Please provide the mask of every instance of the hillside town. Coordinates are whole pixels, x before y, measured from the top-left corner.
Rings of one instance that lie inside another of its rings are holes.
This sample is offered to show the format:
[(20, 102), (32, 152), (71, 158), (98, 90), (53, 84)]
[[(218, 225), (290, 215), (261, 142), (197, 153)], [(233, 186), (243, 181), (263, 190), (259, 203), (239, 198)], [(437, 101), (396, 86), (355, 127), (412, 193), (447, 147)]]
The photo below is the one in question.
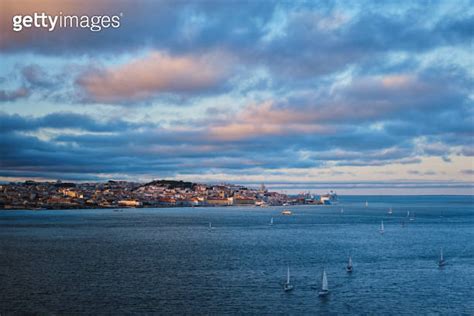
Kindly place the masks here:
[(336, 199), (336, 195), (332, 193), (316, 197), (308, 193), (292, 196), (276, 192), (269, 192), (264, 184), (257, 188), (250, 188), (242, 185), (224, 184), (203, 184), (171, 180), (157, 180), (145, 184), (141, 183), (122, 181), (111, 181), (100, 183), (78, 183), (55, 181), (57, 182), (38, 182), (30, 180), (23, 182), (14, 182), (0, 185), (0, 209), (71, 209), (94, 208), (127, 208), (150, 207), (188, 207), (211, 206), (258, 206), (262, 207), (269, 206), (307, 204), (329, 204)]

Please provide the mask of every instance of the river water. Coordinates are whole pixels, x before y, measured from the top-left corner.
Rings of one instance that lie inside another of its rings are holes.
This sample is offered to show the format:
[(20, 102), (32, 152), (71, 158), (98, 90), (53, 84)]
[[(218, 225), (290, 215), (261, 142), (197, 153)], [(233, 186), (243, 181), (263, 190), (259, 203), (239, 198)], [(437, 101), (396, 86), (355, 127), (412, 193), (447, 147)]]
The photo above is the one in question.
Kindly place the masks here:
[[(76, 313), (239, 314), (439, 314), (474, 315), (474, 205), (472, 196), (342, 196), (338, 205), (326, 206), (292, 206), (293, 216), (281, 215), (282, 207), (255, 208), (251, 207), (100, 210), (0, 211), (0, 312)], [(323, 269), (327, 271), (330, 293), (325, 299), (317, 297)], [(282, 287), (289, 264), (294, 288), (293, 292), (283, 292)], [(436, 264), (441, 247), (448, 265), (440, 269)], [(349, 256), (353, 258), (354, 272), (349, 275), (344, 269)], [(380, 235), (379, 228), (383, 219), (386, 233)], [(415, 215), (412, 221), (406, 217), (408, 211)], [(391, 206), (393, 215), (386, 213)], [(269, 225), (272, 216), (275, 224)], [(209, 230), (209, 221), (214, 229)]]

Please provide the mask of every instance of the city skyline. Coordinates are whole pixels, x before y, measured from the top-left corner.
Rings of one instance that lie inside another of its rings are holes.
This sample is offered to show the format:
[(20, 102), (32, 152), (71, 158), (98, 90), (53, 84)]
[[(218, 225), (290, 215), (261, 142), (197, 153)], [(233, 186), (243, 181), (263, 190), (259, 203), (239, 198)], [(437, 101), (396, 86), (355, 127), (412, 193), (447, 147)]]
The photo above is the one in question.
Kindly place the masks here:
[[(273, 1), (249, 2), (162, 2), (90, 1), (82, 2), (49, 0), (41, 2), (8, 0), (1, 3), (0, 36), (0, 181), (47, 180), (95, 181), (120, 180), (145, 182), (160, 178), (209, 183), (222, 182), (241, 184), (266, 183), (281, 190), (321, 188), (321, 192), (333, 188), (354, 193), (374, 192), (473, 194), (474, 171), (473, 151), (473, 93), (474, 63), (472, 55), (474, 10), (471, 1), (404, 2), (400, 3), (284, 2)], [(120, 15), (120, 27), (93, 32), (87, 29), (62, 29), (51, 32), (33, 28), (15, 32), (12, 27), (12, 16), (37, 13), (60, 14)]]

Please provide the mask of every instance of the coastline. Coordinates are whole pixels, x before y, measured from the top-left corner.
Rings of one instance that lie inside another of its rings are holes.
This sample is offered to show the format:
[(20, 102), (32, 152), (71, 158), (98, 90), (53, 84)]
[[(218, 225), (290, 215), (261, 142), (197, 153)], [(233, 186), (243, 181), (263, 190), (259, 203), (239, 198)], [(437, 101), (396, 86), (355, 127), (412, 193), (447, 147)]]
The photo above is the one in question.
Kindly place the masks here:
[(396, 195), (390, 195), (381, 194), (377, 195), (343, 195), (341, 200), (336, 203), (332, 204), (313, 203), (309, 204), (268, 205), (263, 206), (255, 205), (198, 205), (194, 206), (186, 205), (157, 205), (153, 206), (149, 205), (145, 205), (137, 207), (117, 206), (112, 206), (106, 207), (102, 206), (76, 207), (67, 206), (43, 208), (0, 208), (0, 212), (19, 211), (45, 211), (92, 210), (109, 210), (118, 211), (123, 210), (156, 209), (178, 209), (187, 208), (192, 209), (196, 208), (200, 209), (209, 208), (230, 208), (234, 209), (243, 208), (268, 209), (277, 208), (290, 208), (295, 206), (300, 207), (312, 207), (316, 206), (325, 207), (334, 207), (347, 202), (352, 203), (356, 200), (363, 201), (368, 200), (372, 203), (379, 203), (379, 200), (392, 199), (398, 203), (415, 198), (417, 199), (424, 198), (430, 199), (435, 198), (453, 199), (462, 198), (471, 198), (474, 202), (474, 194), (441, 194), (432, 194), (416, 195), (412, 194)]

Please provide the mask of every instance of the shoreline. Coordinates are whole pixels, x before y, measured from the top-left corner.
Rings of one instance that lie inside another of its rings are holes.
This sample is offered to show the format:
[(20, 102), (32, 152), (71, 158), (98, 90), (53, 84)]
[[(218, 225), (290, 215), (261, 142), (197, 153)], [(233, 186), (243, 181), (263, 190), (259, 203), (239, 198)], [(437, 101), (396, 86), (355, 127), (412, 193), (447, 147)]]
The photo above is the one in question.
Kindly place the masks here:
[(213, 205), (191, 206), (185, 206), (181, 205), (173, 206), (160, 206), (138, 207), (94, 207), (80, 208), (62, 207), (54, 208), (0, 208), (0, 212), (5, 211), (53, 211), (58, 210), (62, 211), (73, 210), (107, 210), (146, 209), (163, 209), (186, 208), (192, 209), (195, 208), (241, 208), (245, 207), (249, 208), (264, 209), (275, 208), (277, 207), (282, 208), (296, 206), (330, 206), (332, 205), (316, 204), (296, 204), (294, 205), (276, 205), (263, 207), (251, 205)]
[[(41, 208), (18, 208), (14, 207), (6, 208), (0, 208), (0, 212), (19, 211), (52, 211), (59, 210), (57, 211), (80, 210), (117, 210), (162, 209), (187, 208), (191, 209), (198, 208), (242, 208), (242, 207), (259, 209), (280, 208), (290, 208), (295, 206), (299, 207), (322, 206), (333, 206), (344, 205), (344, 202), (354, 203), (356, 201), (343, 201), (339, 200), (337, 203), (329, 204), (324, 204), (312, 203), (300, 204), (278, 205), (268, 205), (264, 206), (254, 205), (196, 205), (192, 206), (188, 205), (161, 205), (132, 207), (122, 206), (117, 206), (103, 207), (99, 206), (83, 207), (76, 207), (64, 206)], [(419, 197), (432, 198), (436, 197), (441, 198), (467, 198), (474, 199), (474, 194), (470, 195), (465, 194), (461, 195), (446, 194), (446, 195), (412, 195), (344, 195), (345, 198), (361, 198), (361, 203), (367, 200), (363, 198), (383, 198), (390, 197), (397, 198), (404, 197), (408, 198)], [(373, 203), (377, 203), (377, 201), (370, 201)]]

